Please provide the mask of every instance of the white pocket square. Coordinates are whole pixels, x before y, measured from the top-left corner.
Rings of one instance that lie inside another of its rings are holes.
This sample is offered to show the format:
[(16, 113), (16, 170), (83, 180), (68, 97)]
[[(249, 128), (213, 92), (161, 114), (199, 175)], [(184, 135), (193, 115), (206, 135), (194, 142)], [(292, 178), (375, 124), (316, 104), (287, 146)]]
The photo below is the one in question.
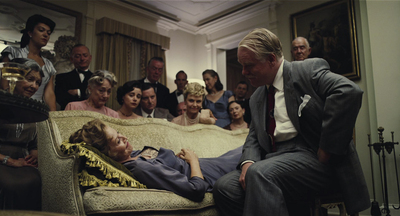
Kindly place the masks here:
[(304, 97), (300, 97), (303, 101), (300, 105), (298, 111), (298, 116), (301, 117), (301, 112), (306, 105), (308, 103), (311, 98), (311, 96), (306, 94), (305, 93)]

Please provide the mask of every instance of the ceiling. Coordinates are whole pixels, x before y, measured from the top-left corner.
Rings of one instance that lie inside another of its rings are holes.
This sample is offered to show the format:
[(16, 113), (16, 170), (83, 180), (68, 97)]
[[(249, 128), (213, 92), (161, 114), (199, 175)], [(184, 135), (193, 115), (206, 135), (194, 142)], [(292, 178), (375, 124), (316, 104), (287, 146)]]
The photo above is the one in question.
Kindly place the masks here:
[[(260, 0), (178, 0), (106, 0), (132, 9), (138, 9), (147, 13), (158, 17), (162, 17), (188, 29), (193, 33), (200, 27), (206, 24), (224, 17), (262, 1)], [(24, 29), (26, 20), (33, 14), (41, 14), (51, 19), (56, 23), (56, 27), (45, 49), (52, 50), (55, 42), (60, 35), (75, 36), (75, 24), (76, 18), (72, 16), (46, 8), (45, 2), (38, 0), (0, 0), (0, 41), (5, 42), (8, 44), (18, 43), (22, 35), (20, 31)]]
[(160, 15), (171, 20), (193, 26), (194, 27), (199, 27), (207, 23), (232, 13), (250, 6), (256, 3), (260, 2), (260, 0), (198, 0), (120, 0), (120, 1), (133, 6), (138, 7), (155, 14)]

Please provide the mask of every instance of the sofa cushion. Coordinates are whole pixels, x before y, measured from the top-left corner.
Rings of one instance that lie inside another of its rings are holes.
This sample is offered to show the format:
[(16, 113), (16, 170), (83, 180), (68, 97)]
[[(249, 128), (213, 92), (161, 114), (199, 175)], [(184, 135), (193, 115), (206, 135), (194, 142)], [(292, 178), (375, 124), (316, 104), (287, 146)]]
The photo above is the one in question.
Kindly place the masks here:
[(145, 189), (105, 187), (98, 187), (87, 190), (83, 196), (83, 200), (86, 214), (94, 214), (105, 213), (109, 214), (114, 213), (122, 213), (133, 212), (137, 213), (142, 212), (152, 212), (151, 215), (157, 215), (157, 212), (165, 214), (169, 211), (169, 215), (184, 215), (186, 211), (188, 215), (217, 215), (215, 208), (210, 208), (215, 205), (212, 197), (212, 193), (206, 193), (202, 202), (195, 202), (165, 190), (149, 189)]
[(68, 141), (64, 141), (61, 145), (60, 148), (62, 152), (68, 155), (75, 154), (82, 158), (82, 163), (86, 164), (79, 170), (79, 181), (81, 186), (88, 187), (106, 186), (115, 187), (122, 187), (145, 188), (145, 186), (135, 179), (133, 177), (132, 173), (124, 166), (108, 157), (95, 148), (91, 146), (86, 145), (84, 142), (80, 143), (69, 143)]

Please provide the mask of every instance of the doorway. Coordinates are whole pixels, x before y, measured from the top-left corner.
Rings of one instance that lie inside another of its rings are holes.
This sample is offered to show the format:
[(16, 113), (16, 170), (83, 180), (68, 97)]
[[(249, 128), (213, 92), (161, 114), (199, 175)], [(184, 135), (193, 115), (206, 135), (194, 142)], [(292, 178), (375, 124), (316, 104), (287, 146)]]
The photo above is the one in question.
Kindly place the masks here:
[(226, 61), (227, 81), (227, 90), (230, 90), (234, 92), (235, 89), (237, 84), (241, 81), (245, 81), (248, 85), (248, 91), (246, 97), (246, 98), (250, 98), (250, 97), (256, 89), (256, 87), (251, 86), (250, 83), (242, 73), (242, 68), (241, 64), (237, 61), (237, 48), (235, 48), (230, 50), (226, 50)]

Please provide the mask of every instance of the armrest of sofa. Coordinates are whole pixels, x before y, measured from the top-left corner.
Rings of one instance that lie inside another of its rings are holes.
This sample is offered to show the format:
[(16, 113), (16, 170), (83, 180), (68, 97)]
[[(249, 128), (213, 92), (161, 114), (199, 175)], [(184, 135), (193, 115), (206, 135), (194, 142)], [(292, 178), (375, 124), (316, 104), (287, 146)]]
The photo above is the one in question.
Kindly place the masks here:
[(42, 211), (55, 212), (74, 215), (85, 215), (83, 204), (82, 195), (78, 181), (78, 172), (79, 164), (78, 156), (76, 155), (65, 156), (59, 149), (61, 138), (56, 124), (49, 119), (49, 120), (41, 122), (37, 124), (38, 130), (38, 156), (39, 170), (41, 174), (42, 182)]

